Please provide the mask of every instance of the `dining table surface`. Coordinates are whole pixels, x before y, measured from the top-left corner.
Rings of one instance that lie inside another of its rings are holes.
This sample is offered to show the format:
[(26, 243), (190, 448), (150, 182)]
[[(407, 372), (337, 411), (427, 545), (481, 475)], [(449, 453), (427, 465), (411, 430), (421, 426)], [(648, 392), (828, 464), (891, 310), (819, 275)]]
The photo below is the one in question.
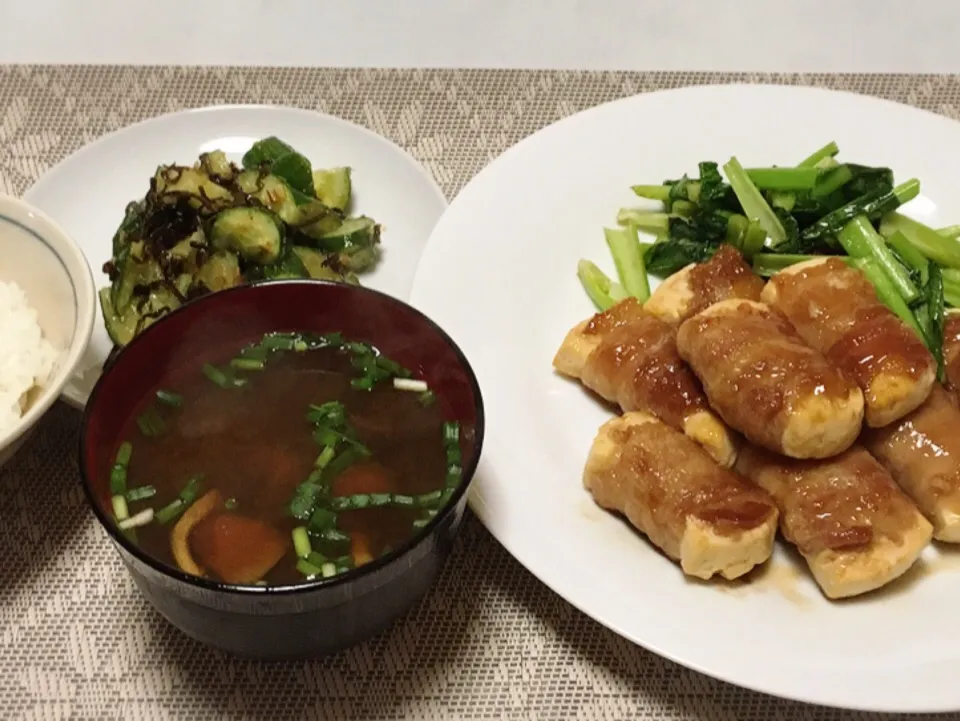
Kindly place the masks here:
[[(358, 1), (333, 8), (318, 2), (169, 2), (38, 0), (4, 6), (0, 32), (0, 192), (18, 195), (63, 158), (104, 134), (140, 120), (180, 109), (228, 103), (264, 103), (302, 107), (332, 114), (369, 128), (400, 145), (426, 167), (451, 201), (474, 175), (511, 145), (556, 120), (608, 100), (665, 88), (717, 83), (775, 83), (819, 86), (875, 95), (960, 119), (960, 57), (955, 44), (960, 2), (933, 0), (921, 4), (883, 0), (712, 3), (700, 0), (653, 4), (616, 0)], [(172, 628), (142, 599), (84, 500), (76, 463), (80, 411), (58, 402), (20, 452), (0, 472), (0, 719), (105, 719), (211, 721), (215, 719), (366, 719), (505, 720), (829, 721), (890, 718), (788, 702), (718, 681), (654, 655), (601, 626), (549, 590), (506, 552), (470, 513), (437, 586), (420, 604), (380, 636), (331, 657), (310, 661), (270, 663), (239, 659), (203, 646)]]

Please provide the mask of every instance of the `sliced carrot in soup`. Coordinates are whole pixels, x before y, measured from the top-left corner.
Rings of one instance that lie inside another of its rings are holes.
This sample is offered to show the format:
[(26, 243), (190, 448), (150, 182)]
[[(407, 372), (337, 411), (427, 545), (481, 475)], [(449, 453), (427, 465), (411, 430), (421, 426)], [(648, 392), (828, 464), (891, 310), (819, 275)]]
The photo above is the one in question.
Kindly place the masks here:
[(190, 543), (194, 556), (200, 564), (225, 582), (239, 584), (256, 582), (261, 579), (281, 560), (287, 549), (287, 538), (273, 527), (259, 520), (228, 512), (211, 513), (198, 524), (191, 534)]

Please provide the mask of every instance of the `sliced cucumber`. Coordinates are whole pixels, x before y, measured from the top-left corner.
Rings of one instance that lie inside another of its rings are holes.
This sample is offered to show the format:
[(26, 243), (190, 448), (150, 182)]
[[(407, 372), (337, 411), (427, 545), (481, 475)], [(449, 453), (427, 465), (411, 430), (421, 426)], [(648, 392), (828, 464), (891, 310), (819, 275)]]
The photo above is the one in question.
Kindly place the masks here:
[(354, 273), (345, 273), (339, 272), (328, 264), (326, 255), (317, 249), (304, 246), (293, 246), (292, 250), (299, 258), (305, 267), (310, 277), (314, 279), (338, 281), (356, 285), (359, 281)]
[(327, 206), (345, 211), (350, 204), (352, 192), (351, 173), (351, 167), (341, 167), (329, 169), (313, 171), (313, 182), (317, 198)]
[(201, 154), (199, 157), (202, 169), (212, 178), (225, 182), (229, 182), (234, 178), (235, 172), (235, 167), (227, 158), (224, 151), (216, 150), (211, 152)]
[(163, 271), (159, 264), (153, 260), (140, 258), (143, 248), (142, 241), (137, 241), (123, 252), (118, 260), (118, 267), (119, 273), (111, 288), (111, 303), (118, 313), (123, 314), (130, 304), (137, 287), (151, 284), (163, 279)]
[(353, 218), (347, 218), (334, 229), (325, 232), (319, 233), (311, 226), (300, 228), (300, 232), (307, 236), (312, 244), (327, 252), (336, 252), (341, 251), (351, 246), (366, 246), (376, 244), (379, 240), (379, 226), (371, 219), (364, 216)]
[(133, 307), (128, 307), (127, 312), (121, 315), (116, 312), (112, 300), (110, 287), (103, 287), (98, 294), (100, 299), (102, 315), (107, 333), (116, 346), (124, 346), (131, 341), (137, 330), (140, 316)]
[(161, 166), (156, 173), (154, 188), (159, 201), (172, 204), (186, 197), (193, 208), (213, 210), (233, 201), (233, 195), (230, 190), (218, 184), (202, 169), (180, 166)]
[(298, 223), (301, 216), (301, 212), (291, 188), (279, 177), (268, 174), (263, 174), (258, 171), (245, 171), (238, 176), (237, 183), (241, 190), (254, 198), (267, 208), (274, 212), (284, 223), (294, 225)]
[(211, 228), (211, 242), (216, 249), (234, 251), (246, 260), (259, 264), (270, 264), (275, 262), (282, 256), (284, 227), (274, 214), (264, 209), (247, 207), (239, 207), (221, 211), (216, 217)]
[(311, 277), (300, 256), (295, 252), (292, 251), (284, 254), (283, 258), (278, 262), (272, 265), (265, 266), (263, 269), (263, 277), (269, 279), (298, 279)]
[(197, 273), (196, 280), (209, 291), (215, 292), (241, 284), (243, 280), (240, 268), (238, 256), (232, 252), (224, 250), (219, 250), (210, 255), (205, 261)]
[(142, 200), (129, 203), (126, 208), (124, 218), (121, 224), (114, 235), (112, 243), (113, 256), (117, 257), (122, 249), (127, 247), (140, 234), (141, 226), (146, 208), (146, 201)]
[(317, 200), (311, 200), (299, 207), (300, 215), (297, 224), (299, 231), (309, 236), (320, 237), (338, 228), (342, 223), (344, 219), (342, 212), (336, 209), (332, 208)]

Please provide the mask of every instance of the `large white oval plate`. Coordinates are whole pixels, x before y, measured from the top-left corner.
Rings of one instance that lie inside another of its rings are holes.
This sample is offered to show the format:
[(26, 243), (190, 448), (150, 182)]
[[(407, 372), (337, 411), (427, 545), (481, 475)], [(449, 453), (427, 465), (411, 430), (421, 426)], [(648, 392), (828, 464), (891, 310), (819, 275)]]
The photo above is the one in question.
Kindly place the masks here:
[[(111, 240), (129, 201), (143, 197), (157, 165), (168, 163), (193, 164), (200, 153), (221, 148), (237, 163), (255, 140), (272, 135), (280, 137), (308, 157), (316, 168), (344, 166), (352, 167), (355, 198), (354, 211), (373, 217), (383, 225), (383, 256), (375, 271), (362, 275), (361, 283), (406, 300), (425, 241), (447, 205), (442, 192), (427, 171), (402, 149), (371, 131), (338, 118), (306, 110), (273, 106), (221, 106), (185, 111), (153, 118), (107, 135), (77, 151), (45, 174), (25, 194), (24, 199), (53, 216), (78, 242), (94, 272), (99, 288), (108, 281), (101, 267), (111, 256)], [(75, 376), (64, 389), (64, 398), (82, 408), (112, 347), (99, 312), (88, 351)]]
[(846, 161), (892, 166), (898, 178), (919, 177), (924, 195), (910, 205), (911, 214), (935, 224), (960, 223), (956, 160), (960, 155), (960, 125), (943, 117), (877, 99), (813, 89), (764, 86), (714, 86), (652, 93), (605, 104), (565, 119), (520, 142), (479, 174), (458, 196), (435, 229), (417, 272), (411, 302), (433, 317), (461, 345), (479, 376), (489, 421), (484, 454), (472, 499), (473, 508), (498, 540), (533, 573), (565, 599), (606, 626), (650, 650), (706, 674), (759, 691), (820, 704), (882, 711), (943, 711), (960, 709), (960, 629), (960, 556), (930, 547), (922, 565), (893, 587), (857, 601), (826, 602), (797, 560), (781, 547), (764, 574), (750, 586), (693, 583), (623, 522), (596, 509), (580, 483), (590, 442), (608, 414), (577, 386), (552, 373), (551, 358), (568, 329), (594, 311), (575, 277), (577, 260), (587, 256), (613, 274), (602, 232), (620, 207), (639, 204), (629, 187), (695, 172), (698, 160), (725, 162), (734, 154), (747, 166), (791, 165), (831, 140), (836, 140)]

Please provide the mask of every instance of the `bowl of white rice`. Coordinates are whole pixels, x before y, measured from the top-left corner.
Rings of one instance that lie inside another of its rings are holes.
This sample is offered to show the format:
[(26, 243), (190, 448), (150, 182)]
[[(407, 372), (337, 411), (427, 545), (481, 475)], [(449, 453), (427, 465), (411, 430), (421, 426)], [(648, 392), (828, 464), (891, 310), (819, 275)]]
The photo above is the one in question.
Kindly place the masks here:
[(26, 440), (39, 419), (52, 405), (73, 373), (85, 352), (92, 332), (96, 308), (95, 288), (89, 264), (77, 245), (58, 224), (43, 213), (16, 198), (0, 195), (0, 465), (7, 461)]

